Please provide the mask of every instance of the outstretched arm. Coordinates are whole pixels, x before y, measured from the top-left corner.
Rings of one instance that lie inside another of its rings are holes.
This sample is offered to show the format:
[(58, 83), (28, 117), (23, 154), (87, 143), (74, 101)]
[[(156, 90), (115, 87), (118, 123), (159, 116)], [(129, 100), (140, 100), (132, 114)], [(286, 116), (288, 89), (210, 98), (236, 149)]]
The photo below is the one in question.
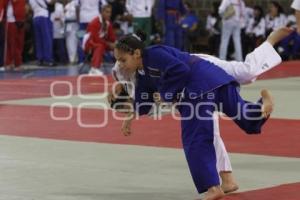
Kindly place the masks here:
[(275, 50), (273, 46), (286, 37), (294, 30), (287, 28), (282, 28), (278, 30), (271, 33), (267, 40), (253, 51), (247, 55), (244, 62), (230, 61), (226, 61), (210, 55), (198, 54), (198, 56), (213, 63), (218, 66), (224, 70), (230, 75), (234, 77), (240, 84), (250, 83), (256, 80), (257, 77), (263, 73), (273, 68), (282, 62), (282, 60), (278, 53)]

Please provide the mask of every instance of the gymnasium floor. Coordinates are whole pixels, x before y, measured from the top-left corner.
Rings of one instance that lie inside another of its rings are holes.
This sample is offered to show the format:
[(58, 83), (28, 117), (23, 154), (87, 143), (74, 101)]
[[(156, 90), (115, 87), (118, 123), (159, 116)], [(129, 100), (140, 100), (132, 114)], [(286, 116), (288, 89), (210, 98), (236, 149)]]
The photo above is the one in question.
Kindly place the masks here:
[[(167, 116), (158, 122), (146, 117), (134, 122), (132, 137), (123, 137), (120, 131), (121, 122), (114, 119), (112, 111), (108, 109), (103, 97), (106, 84), (99, 78), (76, 76), (76, 68), (57, 68), (53, 69), (29, 69), (21, 73), (0, 73), (0, 90), (1, 97), (0, 114), (0, 200), (190, 200), (199, 199), (191, 179), (181, 147), (179, 122)], [(221, 133), (231, 158), (235, 176), (241, 188), (237, 193), (226, 196), (224, 200), (300, 200), (300, 108), (299, 104), (300, 94), (300, 62), (288, 62), (263, 75), (258, 82), (243, 88), (242, 95), (247, 99), (256, 100), (261, 88), (269, 88), (274, 94), (276, 105), (274, 114), (264, 128), (262, 135), (246, 135), (229, 120), (221, 120)], [(107, 120), (105, 128), (99, 126)], [(109, 85), (112, 81), (111, 77), (107, 77)]]

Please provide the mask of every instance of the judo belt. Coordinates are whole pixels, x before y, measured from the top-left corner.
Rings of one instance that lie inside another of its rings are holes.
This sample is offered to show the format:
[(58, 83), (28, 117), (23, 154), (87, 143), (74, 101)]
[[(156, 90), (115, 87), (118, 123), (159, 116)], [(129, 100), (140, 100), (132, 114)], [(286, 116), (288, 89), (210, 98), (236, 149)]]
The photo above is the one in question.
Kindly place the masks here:
[(177, 15), (178, 13), (179, 12), (175, 9), (168, 9), (166, 10), (167, 14), (173, 15)]
[(65, 20), (65, 23), (77, 23), (77, 20), (76, 19), (70, 20), (72, 19), (68, 20)]

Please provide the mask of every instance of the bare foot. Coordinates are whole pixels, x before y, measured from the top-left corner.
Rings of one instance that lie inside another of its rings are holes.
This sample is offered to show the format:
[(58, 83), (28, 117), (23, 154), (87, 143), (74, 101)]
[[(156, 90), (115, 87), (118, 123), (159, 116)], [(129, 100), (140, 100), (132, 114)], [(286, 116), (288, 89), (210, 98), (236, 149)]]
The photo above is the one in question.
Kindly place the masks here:
[(235, 181), (233, 176), (232, 173), (233, 172), (227, 171), (229, 172), (222, 171), (221, 173), (220, 171), (221, 180), (222, 178), (222, 183), (221, 187), (224, 193), (230, 193), (238, 190), (239, 188), (239, 187)]
[(214, 187), (209, 188), (203, 199), (204, 200), (216, 200), (220, 199), (225, 196), (225, 195), (220, 186), (212, 186)]
[(239, 188), (239, 186), (237, 184), (233, 183), (229, 184), (222, 184), (221, 189), (222, 187), (223, 192), (226, 194), (234, 192), (238, 190)]
[(274, 31), (268, 36), (267, 41), (273, 46), (280, 41), (289, 35), (295, 30), (291, 29), (293, 28), (283, 27), (279, 29), (275, 31)]
[(269, 115), (273, 112), (274, 106), (273, 98), (272, 98), (271, 94), (268, 90), (264, 89), (262, 91), (261, 89), (262, 103), (263, 101), (262, 110), (262, 116), (265, 118), (269, 117)]

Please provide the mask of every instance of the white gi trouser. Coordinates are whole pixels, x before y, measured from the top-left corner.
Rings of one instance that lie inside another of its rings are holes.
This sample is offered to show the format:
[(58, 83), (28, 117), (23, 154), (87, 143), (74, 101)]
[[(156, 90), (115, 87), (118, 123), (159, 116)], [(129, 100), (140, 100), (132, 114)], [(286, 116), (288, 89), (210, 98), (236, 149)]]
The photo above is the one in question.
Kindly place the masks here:
[(246, 9), (245, 4), (243, 0), (222, 0), (222, 1), (219, 8), (219, 14), (222, 16), (230, 6), (233, 6), (235, 12), (234, 15), (225, 20), (224, 17), (222, 21), (221, 42), (219, 52), (219, 57), (224, 60), (226, 59), (227, 55), (228, 46), (230, 38), (232, 35), (235, 51), (235, 58), (238, 62), (243, 60), (242, 52), (241, 39), (241, 29), (245, 26), (246, 14)]
[(221, 41), (219, 53), (219, 57), (222, 59), (226, 59), (227, 55), (229, 41), (232, 35), (234, 45), (235, 53), (235, 59), (239, 61), (242, 61), (243, 59), (242, 53), (241, 38), (241, 29), (240, 25), (238, 21), (232, 21), (224, 20), (222, 26), (221, 37)]
[[(213, 63), (221, 68), (236, 79), (240, 84), (250, 83), (256, 80), (257, 76), (258, 76), (276, 66), (282, 62), (281, 58), (270, 43), (264, 42), (252, 52), (247, 55), (244, 62), (228, 61), (222, 60), (216, 57), (204, 54), (193, 54), (201, 58), (209, 61)], [(217, 163), (217, 168), (218, 172), (223, 171), (232, 171), (232, 168), (228, 153), (226, 149), (222, 139), (220, 135), (219, 122), (219, 115), (216, 111), (213, 116), (214, 120), (214, 145), (216, 153)], [(121, 70), (117, 62), (113, 69), (114, 77), (117, 78), (117, 81), (127, 81), (131, 82), (134, 81), (134, 75), (125, 74), (125, 72)], [(133, 93), (130, 90), (129, 93)], [(154, 110), (149, 112), (155, 112)]]
[(65, 15), (66, 21), (65, 26), (66, 42), (66, 46), (70, 63), (75, 63), (77, 58), (77, 54), (78, 40), (77, 33), (79, 29), (79, 25), (77, 21), (76, 12), (76, 1), (72, 1), (65, 6)]
[(78, 43), (77, 32), (79, 28), (79, 26), (76, 22), (66, 23), (66, 45), (68, 53), (68, 55), (70, 63), (75, 63), (77, 58), (77, 51)]

